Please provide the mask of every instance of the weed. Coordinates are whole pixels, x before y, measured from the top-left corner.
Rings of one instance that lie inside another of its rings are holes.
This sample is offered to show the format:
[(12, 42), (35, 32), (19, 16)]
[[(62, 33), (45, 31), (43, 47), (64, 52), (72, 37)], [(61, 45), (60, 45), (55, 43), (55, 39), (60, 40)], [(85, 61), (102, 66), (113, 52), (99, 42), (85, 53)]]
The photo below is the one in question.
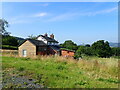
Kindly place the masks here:
[(25, 69), (25, 68), (21, 66), (21, 67), (18, 68), (18, 71), (24, 71)]
[(120, 83), (120, 81), (117, 81), (110, 78), (108, 79), (100, 78), (97, 80), (102, 81), (103, 81), (111, 83)]
[(66, 69), (64, 66), (60, 65), (59, 66), (58, 65), (56, 69), (61, 70)]
[(84, 85), (88, 83), (86, 82), (81, 80), (81, 81), (73, 83), (76, 85)]
[(28, 83), (26, 82), (24, 82), (24, 85), (28, 85)]

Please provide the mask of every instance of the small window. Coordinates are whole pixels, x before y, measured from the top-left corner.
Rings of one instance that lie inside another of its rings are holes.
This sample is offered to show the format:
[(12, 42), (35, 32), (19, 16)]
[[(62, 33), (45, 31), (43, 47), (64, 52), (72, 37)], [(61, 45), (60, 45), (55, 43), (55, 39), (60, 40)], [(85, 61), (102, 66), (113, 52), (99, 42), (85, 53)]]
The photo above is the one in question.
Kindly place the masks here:
[(27, 56), (27, 52), (28, 51), (24, 50), (22, 52), (23, 57), (26, 57)]

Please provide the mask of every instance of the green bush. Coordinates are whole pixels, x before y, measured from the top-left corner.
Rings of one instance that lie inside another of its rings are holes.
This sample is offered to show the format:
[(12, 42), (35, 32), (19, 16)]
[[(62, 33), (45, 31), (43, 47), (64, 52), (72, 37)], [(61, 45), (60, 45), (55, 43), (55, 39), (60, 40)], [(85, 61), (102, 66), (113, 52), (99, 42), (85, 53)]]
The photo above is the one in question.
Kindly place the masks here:
[(99, 57), (103, 57), (101, 58), (106, 57), (104, 58), (112, 56), (112, 51), (110, 45), (109, 47), (109, 42), (106, 41), (105, 43), (104, 40), (100, 40), (98, 41), (93, 43), (91, 47), (92, 47), (93, 53), (95, 55)]
[(77, 44), (76, 44), (72, 41), (70, 40), (65, 41), (63, 44), (61, 44), (59, 45), (67, 49), (72, 50), (77, 50)]
[(112, 50), (112, 56), (120, 56), (120, 47), (113, 47), (111, 48)]
[(19, 71), (24, 71), (25, 69), (25, 68), (21, 66), (21, 67), (18, 68)]
[(77, 58), (81, 57), (82, 58), (84, 56), (92, 56), (93, 55), (93, 51), (91, 47), (83, 46), (79, 46), (79, 47), (76, 52), (74, 57)]

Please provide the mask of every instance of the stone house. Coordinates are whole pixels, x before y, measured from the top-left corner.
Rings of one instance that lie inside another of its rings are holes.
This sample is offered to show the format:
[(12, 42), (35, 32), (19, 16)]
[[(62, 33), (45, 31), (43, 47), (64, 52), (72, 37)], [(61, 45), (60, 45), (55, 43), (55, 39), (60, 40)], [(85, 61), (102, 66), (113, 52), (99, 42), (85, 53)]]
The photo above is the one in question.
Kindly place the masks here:
[(65, 54), (65, 50), (61, 50), (61, 48), (58, 44), (59, 42), (54, 39), (54, 35), (52, 33), (49, 38), (47, 34), (44, 35), (40, 35), (35, 39), (37, 40), (31, 39), (27, 39), (22, 42), (19, 46), (18, 49), (20, 58), (21, 57), (33, 56), (40, 55), (58, 55), (67, 56), (65, 55), (69, 56), (73, 56), (73, 52), (71, 51), (70, 50), (68, 54), (68, 50)]

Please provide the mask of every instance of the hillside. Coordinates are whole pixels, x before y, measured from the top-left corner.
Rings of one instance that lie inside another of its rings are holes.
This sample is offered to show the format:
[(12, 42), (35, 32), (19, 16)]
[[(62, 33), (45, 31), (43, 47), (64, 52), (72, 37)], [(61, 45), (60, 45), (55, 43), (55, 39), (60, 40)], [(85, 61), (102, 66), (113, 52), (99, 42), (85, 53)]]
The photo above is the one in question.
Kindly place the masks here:
[(24, 38), (13, 36), (14, 37), (18, 40), (19, 44), (20, 43), (24, 40), (26, 40)]
[[(110, 47), (118, 47), (119, 46), (120, 48), (120, 43), (117, 43), (109, 42)], [(78, 46), (83, 46), (87, 44), (81, 44)], [(90, 45), (91, 45), (91, 44), (90, 43)]]

